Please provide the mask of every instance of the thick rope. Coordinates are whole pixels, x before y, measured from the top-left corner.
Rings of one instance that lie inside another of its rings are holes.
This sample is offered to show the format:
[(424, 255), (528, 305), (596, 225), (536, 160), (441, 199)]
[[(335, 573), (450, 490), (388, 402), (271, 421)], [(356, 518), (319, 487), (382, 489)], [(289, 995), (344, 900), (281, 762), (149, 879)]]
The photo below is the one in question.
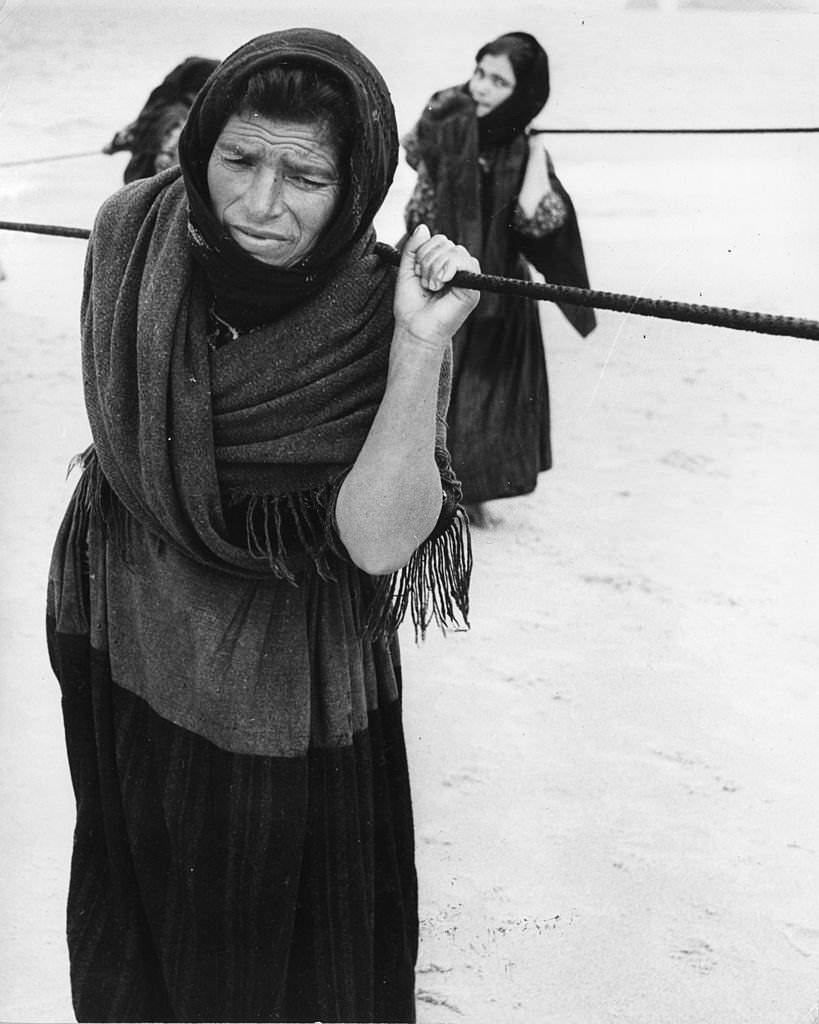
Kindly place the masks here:
[(37, 234), (86, 239), (90, 238), (90, 230), (86, 229), (54, 225), (0, 221), (0, 230), (6, 230)]
[[(645, 316), (811, 340), (819, 340), (819, 321), (735, 309), (629, 295), (459, 271), (454, 276), (451, 283), (460, 287), (502, 294), (517, 295), (536, 300), (556, 302)], [(83, 239), (91, 237), (88, 229), (50, 225), (0, 221), (0, 229)], [(374, 250), (383, 261), (396, 266), (400, 263), (400, 252), (390, 245), (378, 241)]]
[[(667, 135), (754, 134), (819, 133), (819, 127), (771, 127), (749, 128), (556, 128), (536, 127), (529, 130), (529, 134), (570, 135)], [(0, 162), (0, 169), (88, 157), (109, 153), (105, 148), (94, 150)]]
[(104, 150), (98, 149), (97, 150), (72, 153), (52, 156), (48, 156), (10, 161), (0, 162), (0, 168), (16, 167), (42, 163), (46, 163), (103, 154)]
[[(647, 316), (737, 329), (761, 333), (819, 340), (819, 321), (815, 321), (723, 307), (718, 307), (622, 294), (459, 271), (453, 277), (451, 284), (482, 291), (523, 296), (528, 298)], [(383, 243), (376, 243), (376, 252), (386, 262), (396, 265), (400, 262), (400, 253), (392, 247)]]
[[(530, 129), (530, 134), (615, 135), (688, 135), (695, 134), (699, 135), (774, 134), (819, 133), (819, 127), (792, 127), (700, 128), (557, 128), (537, 127)], [(16, 167), (107, 154), (106, 148), (88, 151), (0, 162), (0, 168)]]
[(812, 133), (819, 133), (819, 127), (728, 128), (556, 128), (538, 127), (529, 130), (529, 134), (592, 134), (597, 135), (620, 134), (645, 134), (706, 135), (767, 134)]

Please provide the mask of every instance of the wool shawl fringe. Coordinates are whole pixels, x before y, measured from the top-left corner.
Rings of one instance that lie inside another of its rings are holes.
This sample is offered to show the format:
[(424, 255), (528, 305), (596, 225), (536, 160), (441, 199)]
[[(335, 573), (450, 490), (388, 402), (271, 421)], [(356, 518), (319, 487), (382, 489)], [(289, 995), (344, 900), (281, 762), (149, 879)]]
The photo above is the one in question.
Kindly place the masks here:
[[(452, 510), (445, 508), (434, 531), (413, 554), (408, 563), (394, 573), (374, 578), (375, 586), (365, 605), (362, 638), (374, 640), (393, 636), (409, 612), (417, 642), (424, 640), (428, 628), (433, 624), (442, 630), (464, 631), (469, 628), (469, 591), (473, 562), (468, 516), (458, 503)], [(293, 525), (298, 542), (322, 580), (335, 581), (328, 556), (345, 557), (335, 522), (335, 500), (343, 476), (316, 489), (272, 497), (268, 496), (232, 494), (231, 503), (246, 502), (247, 550), (254, 556), (264, 556), (273, 576), (298, 586), (285, 537), (288, 526)], [(74, 529), (85, 538), (92, 517), (104, 524), (125, 562), (129, 563), (129, 540), (132, 517), (116, 497), (101, 468), (93, 444), (69, 461), (68, 476), (77, 467), (83, 472), (76, 489)]]
[(395, 573), (378, 578), (375, 591), (365, 620), (364, 635), (371, 638), (387, 637), (395, 633), (409, 610), (417, 642), (423, 640), (429, 626), (434, 623), (445, 633), (448, 629), (463, 631), (469, 629), (469, 589), (473, 562), (468, 518), (464, 509), (458, 506), (442, 530), (435, 530), (414, 553), (409, 562)]
[(101, 525), (116, 546), (125, 564), (132, 564), (130, 537), (133, 519), (124, 506), (118, 499), (101, 469), (95, 448), (92, 443), (85, 451), (76, 455), (70, 460), (67, 472), (67, 477), (78, 467), (82, 473), (75, 492), (75, 508), (80, 517), (79, 521), (74, 523), (74, 528), (86, 537), (89, 524), (93, 520)]
[(66, 474), (67, 479), (76, 468), (80, 469), (81, 475), (75, 491), (75, 506), (82, 514), (84, 524), (93, 516), (106, 523), (112, 518), (113, 508), (113, 494), (100, 467), (93, 444), (87, 447), (84, 451), (73, 456), (69, 463)]
[(247, 549), (251, 555), (265, 558), (269, 567), (275, 576), (292, 584), (298, 583), (288, 564), (287, 529), (291, 525), (302, 550), (308, 555), (318, 575), (325, 580), (333, 582), (336, 578), (330, 567), (327, 554), (343, 555), (334, 527), (333, 510), (339, 482), (331, 481), (314, 489), (274, 496), (237, 494), (231, 496), (231, 503), (244, 503)]
[[(298, 582), (292, 567), (294, 551), (288, 549), (286, 535), (289, 531), (309, 558), (321, 578), (332, 582), (335, 578), (328, 561), (328, 553), (342, 555), (342, 549), (333, 529), (333, 515), (334, 499), (340, 482), (336, 480), (311, 490), (275, 496), (231, 494), (230, 504), (245, 504), (245, 521), (248, 553), (257, 558), (262, 558), (274, 576), (294, 585)], [(68, 475), (77, 467), (83, 472), (77, 490), (77, 503), (86, 523), (89, 517), (96, 517), (105, 525), (125, 562), (130, 562), (129, 543), (131, 516), (115, 495), (101, 468), (93, 444), (83, 452), (73, 457), (68, 468)]]

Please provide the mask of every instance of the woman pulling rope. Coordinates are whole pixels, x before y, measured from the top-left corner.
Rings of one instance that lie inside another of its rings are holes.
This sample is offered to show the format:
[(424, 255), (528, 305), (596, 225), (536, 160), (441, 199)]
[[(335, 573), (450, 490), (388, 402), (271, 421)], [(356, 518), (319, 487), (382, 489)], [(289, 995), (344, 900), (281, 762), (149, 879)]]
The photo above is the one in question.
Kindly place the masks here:
[[(584, 255), (574, 208), (538, 135), (526, 131), (549, 97), (549, 58), (534, 36), (513, 31), (483, 46), (476, 55), (476, 66), (468, 83), (434, 93), (414, 130), (402, 140), (408, 161), (419, 172), (415, 190), (405, 212), (408, 231), (422, 222), (456, 240), (479, 257), (484, 273), (529, 281), (529, 262), (551, 282), (588, 288)], [(452, 399), (448, 416), (450, 449), (473, 523), (490, 524), (483, 502), (528, 493), (535, 489), (539, 473), (552, 466), (547, 373), (538, 309), (533, 301), (515, 296), (484, 294), (476, 311), (455, 339)], [(589, 334), (596, 324), (593, 310), (563, 302), (560, 307), (581, 336)]]

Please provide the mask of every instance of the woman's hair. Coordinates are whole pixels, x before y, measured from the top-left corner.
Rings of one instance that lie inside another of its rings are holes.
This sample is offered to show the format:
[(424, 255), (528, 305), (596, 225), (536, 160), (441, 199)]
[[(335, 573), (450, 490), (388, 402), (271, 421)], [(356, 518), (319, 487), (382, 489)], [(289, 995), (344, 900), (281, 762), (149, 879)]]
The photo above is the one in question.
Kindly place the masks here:
[(492, 41), (485, 44), (477, 53), (475, 59), (477, 64), (485, 55), (498, 56), (507, 56), (518, 80), (526, 75), (539, 52), (540, 48), (536, 40), (531, 36), (525, 33), (509, 33), (499, 37)]
[(288, 120), (299, 124), (320, 123), (325, 126), (340, 155), (342, 162), (346, 162), (351, 150), (354, 123), (351, 113), (351, 105), (343, 81), (326, 69), (307, 64), (295, 65), (289, 63), (276, 65), (252, 75), (248, 80), (236, 108), (240, 113), (253, 112), (268, 118)]

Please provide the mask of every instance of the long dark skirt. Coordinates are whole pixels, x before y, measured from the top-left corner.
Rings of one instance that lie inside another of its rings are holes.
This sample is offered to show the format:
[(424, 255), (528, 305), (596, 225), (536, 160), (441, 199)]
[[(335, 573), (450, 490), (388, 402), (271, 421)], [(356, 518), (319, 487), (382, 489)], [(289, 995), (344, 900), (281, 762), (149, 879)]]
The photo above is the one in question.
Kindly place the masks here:
[(80, 638), (58, 634), (48, 622), (50, 651), (61, 682), (68, 757), (78, 807), (68, 904), (68, 939), (74, 1007), (79, 1021), (414, 1021), (414, 971), (418, 932), (411, 806), (399, 701), (370, 713), (368, 727), (347, 747), (311, 750), (303, 759), (232, 754), (158, 716), (146, 702), (111, 682), (106, 658)]
[(537, 304), (531, 300), (511, 298), (504, 303), (503, 315), (489, 318), (472, 317), (455, 339), (452, 394), (448, 418), (448, 442), (455, 471), (463, 486), (464, 500), (469, 504), (529, 493), (535, 489), (539, 473), (551, 467), (549, 400), (546, 364)]

